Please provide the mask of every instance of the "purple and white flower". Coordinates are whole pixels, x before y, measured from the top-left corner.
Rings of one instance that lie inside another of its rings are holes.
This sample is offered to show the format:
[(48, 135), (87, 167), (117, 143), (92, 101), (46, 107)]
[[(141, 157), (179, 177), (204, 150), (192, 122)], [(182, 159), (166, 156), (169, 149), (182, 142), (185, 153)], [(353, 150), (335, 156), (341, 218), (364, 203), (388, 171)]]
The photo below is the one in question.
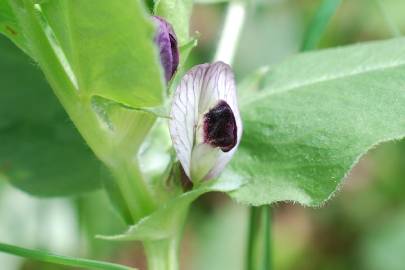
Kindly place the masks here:
[(159, 48), (160, 57), (161, 63), (163, 67), (165, 75), (166, 82), (170, 81), (170, 80), (176, 71), (179, 63), (179, 54), (176, 35), (170, 23), (158, 16), (152, 16), (153, 20), (157, 27), (157, 31), (155, 35), (155, 42)]
[(204, 64), (195, 66), (183, 77), (174, 94), (171, 110), (169, 128), (175, 150), (178, 158), (186, 174), (192, 182), (211, 179), (216, 177), (220, 174), (232, 157), (238, 147), (242, 133), (242, 124), (238, 107), (234, 76), (230, 66), (222, 62), (218, 62), (211, 64)]

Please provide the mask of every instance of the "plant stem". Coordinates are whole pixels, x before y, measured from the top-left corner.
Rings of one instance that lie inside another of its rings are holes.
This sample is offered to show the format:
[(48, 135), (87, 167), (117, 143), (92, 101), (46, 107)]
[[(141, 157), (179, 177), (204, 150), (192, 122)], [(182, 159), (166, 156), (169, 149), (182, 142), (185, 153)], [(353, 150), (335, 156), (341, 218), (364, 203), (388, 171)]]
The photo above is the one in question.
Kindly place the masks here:
[(153, 270), (178, 270), (179, 268), (178, 258), (179, 242), (177, 238), (175, 239), (168, 239), (156, 241), (148, 242), (144, 242), (144, 247), (148, 263), (148, 269)]
[[(182, 235), (183, 229), (183, 224), (179, 224), (179, 231), (174, 235), (171, 238), (153, 241), (144, 241), (144, 248), (148, 264), (148, 270), (179, 270), (179, 252)], [(184, 215), (182, 222), (184, 223), (186, 215)]]
[(124, 161), (116, 167), (112, 168), (113, 174), (120, 192), (130, 212), (133, 222), (135, 223), (152, 212), (155, 208), (155, 203), (143, 177), (137, 164), (134, 162), (129, 163)]
[(271, 221), (270, 206), (262, 206), (260, 207), (250, 207), (250, 218), (249, 231), (247, 251), (246, 258), (246, 270), (272, 270), (271, 255)]
[(248, 236), (248, 241), (246, 259), (246, 270), (250, 270), (253, 269), (254, 263), (254, 259), (255, 239), (255, 230), (257, 229), (255, 226), (256, 222), (258, 219), (259, 214), (258, 209), (257, 207), (250, 207), (249, 211), (250, 211), (249, 227)]
[(0, 243), (0, 251), (3, 252), (39, 261), (44, 262), (62, 265), (74, 267), (78, 267), (86, 269), (114, 270), (133, 270), (136, 268), (133, 268), (121, 265), (105, 262), (93, 260), (78, 258), (57, 255), (43, 251), (35, 250), (28, 249), (8, 244)]
[(265, 243), (264, 244), (264, 270), (271, 270), (272, 268), (271, 244), (272, 236), (271, 231), (272, 233), (271, 220), (271, 207), (269, 206), (265, 206), (263, 207), (264, 229), (264, 234), (265, 232), (264, 239)]
[(342, 1), (340, 0), (324, 0), (318, 9), (317, 9), (316, 13), (310, 23), (306, 32), (304, 36), (303, 42), (301, 46), (301, 51), (308, 51), (314, 49), (318, 44), (321, 38), (321, 37), (325, 30), (332, 17), (336, 12), (337, 9), (340, 5)]
[(148, 266), (147, 270), (179, 270), (179, 251), (184, 228), (185, 223), (189, 210), (189, 206), (184, 207), (177, 208), (178, 212), (170, 218), (175, 219), (169, 222), (176, 222), (174, 228), (176, 228), (172, 233), (170, 237), (162, 239), (156, 240), (143, 241), (144, 249), (147, 260)]
[(235, 0), (230, 3), (228, 7), (226, 16), (220, 40), (214, 57), (214, 61), (222, 61), (230, 65), (233, 63), (234, 57), (240, 36), (246, 16), (246, 1), (241, 1)]

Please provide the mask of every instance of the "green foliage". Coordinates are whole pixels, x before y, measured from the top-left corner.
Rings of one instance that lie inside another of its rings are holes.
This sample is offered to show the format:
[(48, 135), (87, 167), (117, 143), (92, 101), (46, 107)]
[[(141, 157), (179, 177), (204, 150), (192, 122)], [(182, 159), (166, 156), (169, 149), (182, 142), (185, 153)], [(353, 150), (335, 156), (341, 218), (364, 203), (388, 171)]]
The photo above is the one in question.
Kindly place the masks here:
[(258, 94), (242, 100), (240, 105), (244, 126), (244, 133), (240, 147), (225, 177), (242, 178), (248, 183), (241, 188), (231, 193), (232, 197), (241, 202), (256, 205), (268, 204), (278, 201), (289, 200), (312, 206), (318, 205), (331, 197), (349, 171), (368, 150), (382, 142), (399, 139), (405, 136), (405, 91), (404, 87), (405, 55), (405, 39), (396, 39), (387, 41), (365, 44), (298, 55), (290, 59), (271, 72), (267, 79), (267, 86)]
[(233, 0), (194, 0), (195, 3), (204, 4), (212, 4), (223, 3), (230, 2)]
[(193, 2), (192, 0), (157, 0), (155, 4), (155, 8), (154, 12), (155, 14), (164, 18), (168, 20), (172, 25), (174, 29), (178, 39), (180, 46), (185, 45), (189, 40), (189, 23), (192, 10)]
[(137, 270), (134, 268), (128, 267), (121, 265), (99, 261), (92, 260), (86, 259), (63, 256), (54, 254), (44, 251), (28, 249), (23, 248), (16, 246), (0, 243), (0, 251), (3, 252), (35, 260), (55, 264), (60, 265), (64, 265), (74, 267), (79, 267), (83, 269), (89, 269), (112, 270)]
[[(153, 42), (154, 30), (152, 24), (138, 1), (89, 1), (77, 3), (72, 1), (43, 1), (20, 0), (16, 1), (2, 1), (2, 8), (8, 12), (6, 17), (2, 15), (0, 22), (12, 21), (26, 39), (16, 44), (22, 47), (29, 47), (31, 55), (39, 65), (60, 101), (79, 131), (96, 155), (109, 166), (116, 166), (125, 159), (132, 159), (155, 120), (155, 115), (132, 108), (157, 107), (164, 103), (164, 86), (158, 53)], [(63, 144), (66, 149), (50, 153), (53, 158), (60, 152), (65, 153), (75, 162), (69, 163), (71, 174), (56, 175), (63, 180), (62, 185), (58, 179), (54, 181), (57, 185), (48, 185), (48, 180), (44, 180), (44, 187), (40, 182), (44, 175), (35, 175), (35, 181), (30, 181), (29, 187), (25, 188), (25, 179), (19, 186), (24, 187), (26, 191), (36, 193), (69, 194), (77, 189), (67, 189), (70, 181), (81, 183), (81, 186), (87, 186), (88, 181), (82, 181), (82, 177), (94, 179), (90, 186), (98, 185), (99, 173), (81, 159), (81, 151), (71, 145)], [(59, 126), (55, 126), (64, 140), (76, 144), (81, 141), (78, 136), (71, 138)], [(61, 147), (57, 140), (47, 138), (40, 147), (46, 146), (45, 142)], [(54, 174), (63, 171), (53, 162), (49, 162)], [(38, 160), (32, 159), (32, 166), (43, 168)], [(56, 132), (48, 132), (43, 128), (37, 128), (43, 134), (52, 134)], [(127, 195), (127, 199), (134, 198), (133, 194)], [(30, 154), (39, 150), (32, 148)], [(16, 146), (10, 142), (10, 149)], [(19, 176), (28, 174), (20, 172)], [(50, 150), (56, 147), (45, 147)], [(88, 150), (82, 145), (87, 154)], [(66, 166), (67, 162), (59, 165)], [(93, 163), (98, 164), (94, 158)]]
[(305, 38), (301, 47), (301, 51), (307, 51), (315, 48), (319, 42), (331, 18), (336, 12), (342, 1), (340, 0), (324, 0), (319, 8), (318, 8), (316, 13), (308, 28), (306, 35), (305, 33)]
[(91, 96), (95, 95), (134, 107), (156, 106), (162, 104), (162, 97), (163, 81), (159, 67), (157, 52), (153, 43), (154, 29), (149, 19), (143, 11), (137, 1), (84, 1), (57, 0), (48, 1), (41, 5), (44, 17), (48, 22), (68, 59), (78, 82), (79, 90)]
[(250, 216), (249, 233), (247, 249), (246, 260), (246, 269), (264, 269), (262, 270), (272, 269), (271, 256), (271, 239), (270, 235), (271, 227), (271, 208), (268, 206), (263, 206), (259, 207), (250, 207)]
[(14, 43), (24, 51), (29, 54), (29, 48), (28, 43), (23, 34), (19, 24), (15, 15), (12, 9), (7, 0), (0, 0), (0, 33), (2, 33), (12, 40)]
[(130, 227), (124, 234), (112, 236), (99, 236), (100, 239), (119, 241), (132, 241), (136, 240), (145, 241), (169, 239), (178, 233), (178, 231), (182, 229), (182, 225), (191, 203), (204, 193), (216, 191), (219, 192), (228, 192), (238, 189), (242, 183), (234, 180), (230, 181), (221, 180), (208, 183), (206, 183), (188, 192), (181, 194), (165, 203), (160, 206), (157, 211), (139, 221), (138, 223)]
[(3, 174), (12, 184), (29, 193), (41, 196), (57, 196), (74, 194), (95, 189), (100, 187), (99, 174), (100, 164), (85, 144), (66, 114), (52, 93), (38, 68), (31, 63), (28, 58), (2, 37), (0, 41), (0, 79), (2, 87), (0, 93), (0, 175)]

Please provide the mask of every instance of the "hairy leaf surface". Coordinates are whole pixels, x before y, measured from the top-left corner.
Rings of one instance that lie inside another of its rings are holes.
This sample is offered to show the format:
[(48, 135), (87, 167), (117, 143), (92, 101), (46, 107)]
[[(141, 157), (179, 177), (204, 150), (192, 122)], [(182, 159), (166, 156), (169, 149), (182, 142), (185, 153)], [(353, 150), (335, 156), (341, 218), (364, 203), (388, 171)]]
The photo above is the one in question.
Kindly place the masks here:
[(331, 197), (351, 169), (368, 150), (382, 142), (399, 139), (405, 137), (405, 38), (376, 42), (296, 55), (269, 73), (265, 86), (261, 91), (241, 100), (241, 111), (245, 129), (240, 147), (225, 177), (243, 178), (246, 183), (242, 188), (231, 193), (232, 197), (241, 202), (255, 205), (259, 205), (288, 200), (312, 206), (318, 205)]

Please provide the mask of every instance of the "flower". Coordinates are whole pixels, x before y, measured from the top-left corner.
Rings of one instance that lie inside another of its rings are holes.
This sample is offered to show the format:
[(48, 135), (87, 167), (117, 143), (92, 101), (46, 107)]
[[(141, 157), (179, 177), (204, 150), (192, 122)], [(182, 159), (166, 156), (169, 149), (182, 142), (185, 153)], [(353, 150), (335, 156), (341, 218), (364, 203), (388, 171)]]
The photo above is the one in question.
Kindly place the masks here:
[(242, 125), (237, 103), (236, 87), (233, 73), (230, 66), (222, 62), (217, 63), (197, 65), (184, 75), (174, 94), (171, 110), (169, 126), (174, 148), (186, 175), (194, 182), (215, 178), (221, 173), (234, 154), (239, 144), (242, 133)]
[(179, 63), (179, 54), (177, 42), (177, 38), (171, 24), (162, 18), (158, 16), (152, 16), (154, 21), (157, 26), (157, 31), (155, 35), (155, 39), (154, 40), (158, 47), (159, 47), (160, 59), (164, 70), (166, 82), (170, 81), (170, 80), (176, 71)]

